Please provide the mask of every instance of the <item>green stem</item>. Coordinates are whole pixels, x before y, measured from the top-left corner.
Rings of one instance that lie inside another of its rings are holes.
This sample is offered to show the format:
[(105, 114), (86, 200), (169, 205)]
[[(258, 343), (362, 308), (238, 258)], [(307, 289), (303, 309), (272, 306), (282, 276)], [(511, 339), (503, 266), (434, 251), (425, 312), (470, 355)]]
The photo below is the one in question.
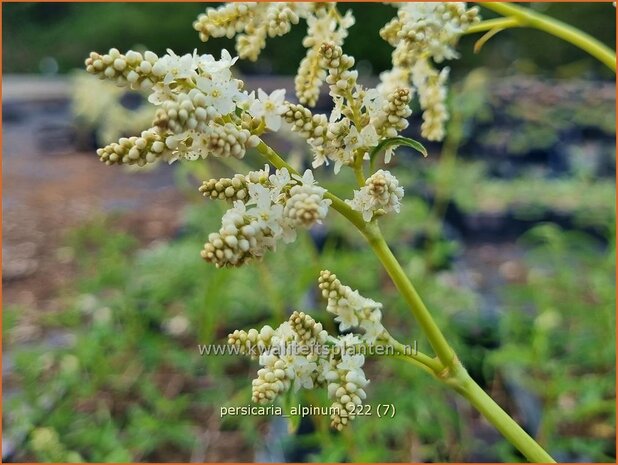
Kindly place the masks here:
[(476, 33), (489, 31), (497, 28), (501, 29), (505, 29), (515, 27), (521, 27), (522, 25), (518, 19), (508, 17), (510, 18), (499, 18), (482, 21), (469, 27), (466, 32), (466, 34), (472, 34)]
[(461, 367), (462, 372), (457, 374), (460, 383), (453, 388), (464, 397), (515, 447), (531, 462), (538, 463), (555, 463), (552, 457), (527, 433), (471, 378), (465, 370)]
[(402, 359), (420, 366), (434, 376), (441, 372), (443, 368), (438, 359), (436, 359), (427, 355), (420, 351), (415, 351), (414, 353), (410, 353), (408, 348), (395, 339), (388, 333), (389, 341), (389, 344), (400, 353), (394, 354), (394, 357)]
[(399, 291), (406, 301), (414, 316), (417, 320), (442, 364), (447, 369), (451, 369), (455, 362), (455, 354), (434, 321), (424, 303), (405, 273), (384, 239), (376, 223), (370, 223), (370, 227), (362, 231), (367, 238), (374, 252), (380, 260)]
[(363, 187), (365, 184), (365, 176), (363, 168), (363, 155), (358, 153), (355, 154), (353, 169), (359, 187)]
[[(518, 22), (519, 26), (539, 29), (564, 40), (580, 48), (599, 60), (614, 72), (616, 71), (616, 53), (608, 47), (590, 35), (574, 27), (543, 14), (506, 2), (479, 2), (479, 5)], [(468, 32), (479, 32), (478, 30), (474, 31), (474, 25)]]
[(430, 368), (426, 365), (420, 361), (414, 358), (407, 355), (396, 354), (391, 357), (393, 358), (401, 360), (423, 370), (428, 373), (434, 377), (436, 377), (436, 373)]
[(462, 395), (492, 424), (503, 434), (505, 438), (532, 462), (554, 462), (550, 455), (531, 437), (487, 394), (480, 387), (469, 375), (456, 356), (453, 350), (449, 345), (416, 291), (385, 241), (377, 225), (369, 224), (373, 226), (362, 231), (369, 241), (371, 246), (409, 306), (443, 365), (445, 367), (442, 372), (436, 373), (439, 378)]

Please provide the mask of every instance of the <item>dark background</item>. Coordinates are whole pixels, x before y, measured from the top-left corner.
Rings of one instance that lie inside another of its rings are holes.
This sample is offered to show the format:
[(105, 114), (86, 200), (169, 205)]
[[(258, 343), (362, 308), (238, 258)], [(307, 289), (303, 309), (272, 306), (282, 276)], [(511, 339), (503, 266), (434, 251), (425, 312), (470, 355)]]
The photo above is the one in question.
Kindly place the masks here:
[[(58, 71), (62, 73), (81, 66), (90, 50), (107, 51), (111, 46), (123, 50), (141, 46), (162, 55), (168, 47), (179, 53), (191, 52), (195, 47), (200, 52), (214, 52), (223, 47), (233, 50), (232, 40), (212, 39), (207, 43), (201, 43), (189, 22), (208, 6), (216, 6), (220, 4), (183, 3), (8, 3), (3, 6), (3, 42), (12, 44), (3, 51), (3, 68), (5, 73), (35, 73), (54, 70), (56, 66), (50, 65), (48, 56), (57, 62)], [(575, 47), (545, 33), (529, 29), (514, 29), (501, 32), (498, 40), (490, 40), (480, 55), (465, 53), (454, 71), (454, 78), (482, 64), (509, 73), (514, 71), (563, 77), (582, 75), (589, 77), (611, 77), (610, 73), (599, 63)], [(390, 67), (390, 46), (379, 38), (378, 31), (393, 15), (395, 9), (389, 5), (348, 3), (341, 5), (341, 10), (352, 9), (357, 21), (345, 43), (346, 52), (356, 57), (361, 64), (377, 73)], [(615, 12), (610, 3), (582, 3), (574, 3), (532, 4), (533, 8), (582, 29), (610, 46), (615, 43)], [(269, 39), (258, 63), (240, 62), (238, 67), (246, 73), (293, 75), (304, 52), (301, 41), (307, 29), (303, 20), (289, 34), (279, 38)], [(460, 51), (470, 50), (480, 34), (462, 38)], [(494, 17), (492, 12), (482, 10), (483, 19)]]

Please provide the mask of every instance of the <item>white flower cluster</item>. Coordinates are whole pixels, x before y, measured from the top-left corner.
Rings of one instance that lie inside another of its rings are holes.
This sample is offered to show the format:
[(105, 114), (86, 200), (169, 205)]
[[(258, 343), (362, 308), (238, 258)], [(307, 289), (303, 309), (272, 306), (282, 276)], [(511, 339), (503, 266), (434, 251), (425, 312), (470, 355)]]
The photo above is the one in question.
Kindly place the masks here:
[(465, 2), (412, 2), (399, 4), (397, 17), (390, 21), (381, 31), (381, 36), (396, 48), (393, 54), (393, 61), (395, 66), (410, 66), (421, 57), (429, 57), (438, 63), (459, 57), (453, 47), (461, 35), (473, 24), (478, 20), (478, 7), (467, 9)]
[(118, 49), (112, 48), (108, 53), (101, 55), (96, 52), (91, 52), (89, 56), (85, 61), (86, 71), (92, 74), (115, 81), (120, 86), (128, 86), (134, 89), (140, 89), (148, 90), (157, 82), (161, 80), (162, 75), (153, 70), (153, 66), (157, 63), (159, 59), (157, 55), (148, 51), (143, 56), (140, 52), (130, 51), (122, 55)]
[(327, 74), (320, 55), (320, 49), (323, 43), (331, 43), (341, 47), (348, 34), (348, 29), (356, 22), (349, 9), (343, 17), (336, 10), (336, 5), (333, 4), (316, 9), (307, 19), (307, 34), (303, 40), (303, 46), (308, 49), (305, 56), (301, 61), (295, 79), (295, 86), (296, 94), (301, 104), (305, 104), (311, 107), (315, 106), (319, 96), (320, 88)]
[(351, 329), (360, 328), (364, 331), (360, 337), (362, 341), (368, 344), (375, 344), (377, 340), (385, 339), (387, 335), (386, 331), (381, 322), (382, 314), (381, 310), (382, 304), (361, 296), (357, 290), (353, 290), (348, 286), (342, 284), (335, 274), (327, 270), (320, 272), (319, 285), (323, 296), (327, 301), (327, 311), (336, 315), (335, 319), (339, 324), (339, 330), (344, 331)]
[(298, 24), (300, 18), (306, 18), (315, 7), (313, 3), (291, 2), (255, 2), (251, 3), (239, 2), (225, 4), (217, 8), (208, 7), (205, 14), (201, 14), (193, 24), (194, 29), (199, 32), (200, 39), (205, 42), (212, 37), (216, 38), (223, 37), (231, 38), (236, 36), (236, 50), (241, 58), (255, 61), (266, 44), (267, 37), (275, 37), (287, 34), (293, 25)]
[(365, 221), (370, 221), (374, 215), (381, 215), (392, 212), (399, 213), (401, 203), (404, 193), (404, 189), (399, 185), (399, 181), (389, 171), (379, 170), (366, 180), (365, 185), (359, 190), (355, 190), (353, 199), (345, 201), (355, 210), (361, 212)]
[(479, 19), (477, 6), (467, 10), (465, 2), (412, 2), (399, 4), (397, 16), (381, 29), (380, 35), (395, 48), (392, 55), (393, 69), (380, 74), (381, 84), (378, 88), (386, 95), (396, 88), (408, 86), (411, 82), (419, 93), (421, 107), (424, 111), (424, 122), (421, 134), (429, 140), (441, 140), (444, 135), (444, 123), (449, 117), (444, 103), (446, 96), (445, 85), (448, 71), (437, 72), (431, 63), (431, 59), (437, 63), (459, 57), (454, 48), (460, 36)]
[(237, 175), (233, 178), (214, 179), (204, 182), (200, 189), (204, 195), (214, 199), (233, 200), (233, 206), (223, 216), (221, 230), (210, 234), (201, 254), (206, 261), (213, 263), (218, 267), (233, 266), (240, 266), (254, 259), (260, 259), (267, 251), (275, 249), (277, 240), (281, 238), (286, 243), (295, 241), (297, 227), (309, 228), (326, 217), (331, 200), (323, 198), (326, 190), (316, 185), (311, 171), (307, 170), (302, 177), (295, 175), (291, 176), (285, 168), (270, 174), (267, 165), (264, 170), (252, 172), (245, 176)]
[[(329, 118), (325, 115), (312, 113), (309, 109), (300, 104), (288, 103), (283, 116), (284, 120), (291, 125), (291, 129), (306, 138), (314, 155), (313, 168), (334, 162), (334, 170), (337, 174), (342, 166), (352, 164), (360, 158), (367, 158), (371, 149), (377, 146), (383, 138), (394, 137), (409, 125), (406, 119), (411, 113), (409, 106), (411, 96), (408, 89), (396, 89), (385, 98), (375, 89), (367, 89), (357, 83), (357, 71), (353, 70), (354, 59), (343, 53), (340, 47), (332, 43), (323, 43), (320, 48), (321, 64), (329, 73), (327, 79), (335, 106)], [(386, 153), (385, 161), (390, 162), (392, 147)]]
[[(267, 2), (246, 3), (232, 2), (217, 8), (210, 8), (195, 21), (194, 26), (204, 41), (212, 37), (236, 37), (236, 49), (241, 57), (255, 60), (266, 44), (266, 38), (284, 35), (302, 18), (307, 20), (307, 33), (302, 42), (308, 51), (300, 63), (295, 80), (295, 91), (301, 105), (316, 106), (322, 84), (326, 79), (331, 86), (331, 95), (335, 100), (335, 110), (331, 119), (332, 126), (323, 135), (331, 148), (321, 148), (321, 135), (315, 137), (315, 167), (329, 159), (335, 161), (335, 170), (355, 159), (348, 150), (341, 150), (342, 137), (351, 131), (350, 140), (372, 141), (376, 139), (361, 111), (364, 92), (357, 89), (355, 72), (351, 70), (354, 63), (350, 57), (341, 56), (336, 50), (342, 46), (350, 28), (355, 22), (350, 10), (342, 15), (337, 8), (337, 3)], [(478, 7), (468, 8), (465, 2), (404, 2), (395, 4), (398, 15), (381, 29), (380, 35), (395, 48), (392, 55), (393, 68), (381, 74), (381, 83), (378, 87), (382, 100), (378, 100), (371, 91), (366, 98), (377, 108), (381, 102), (399, 89), (407, 89), (413, 86), (418, 93), (424, 120), (422, 135), (430, 140), (441, 140), (444, 135), (444, 124), (448, 117), (445, 104), (447, 71), (438, 72), (431, 62), (439, 63), (458, 57), (454, 47), (460, 36), (479, 19)], [(341, 112), (348, 118), (343, 101), (358, 100), (348, 108), (355, 115), (353, 128), (338, 119)], [(325, 44), (334, 51), (324, 50)]]
[(301, 61), (295, 80), (296, 95), (301, 103), (314, 107), (319, 96), (320, 88), (327, 74), (321, 63), (319, 51), (322, 43), (327, 42), (341, 46), (348, 34), (348, 30), (355, 21), (349, 9), (343, 16), (338, 12), (335, 3), (289, 2), (256, 2), (252, 3), (234, 2), (225, 4), (217, 8), (208, 8), (205, 13), (200, 15), (193, 25), (195, 30), (199, 32), (200, 40), (205, 41), (212, 37), (236, 37), (236, 50), (241, 58), (255, 61), (266, 44), (266, 39), (287, 34), (293, 25), (298, 24), (301, 17), (307, 21), (307, 33), (302, 43), (307, 50), (306, 55)]
[(258, 88), (257, 95), (243, 90), (243, 82), (233, 77), (230, 69), (237, 59), (223, 49), (219, 61), (211, 55), (186, 54), (180, 57), (170, 50), (161, 58), (150, 52), (143, 54), (132, 51), (122, 54), (116, 48), (103, 55), (93, 52), (86, 61), (86, 70), (104, 79), (110, 79), (118, 85), (150, 90), (149, 101), (158, 106), (151, 129), (145, 132), (165, 144), (161, 150), (144, 152), (144, 147), (138, 146), (139, 154), (134, 149), (129, 157), (128, 151), (132, 149), (126, 141), (100, 149), (100, 156), (106, 163), (123, 163), (144, 165), (162, 158), (170, 162), (179, 159), (194, 160), (210, 156), (243, 158), (247, 149), (260, 143), (255, 131), (278, 130), (281, 124), (281, 115), (285, 110), (285, 90), (277, 90), (269, 95)]
[(101, 161), (109, 165), (116, 164), (123, 164), (143, 166), (148, 163), (152, 163), (163, 157), (164, 158), (170, 157), (171, 153), (164, 141), (164, 135), (153, 129), (149, 129), (142, 132), (139, 137), (135, 136), (129, 138), (123, 137), (116, 143), (112, 143), (96, 151)]
[(265, 326), (259, 330), (253, 329), (247, 331), (237, 330), (228, 335), (228, 343), (239, 348), (240, 352), (258, 359), (261, 367), (252, 383), (252, 401), (262, 403), (269, 403), (290, 389), (326, 387), (331, 401), (331, 427), (341, 431), (356, 415), (366, 396), (365, 388), (369, 382), (363, 370), (365, 358), (359, 349), (364, 345), (373, 345), (379, 341), (386, 342), (390, 337), (381, 324), (381, 304), (365, 298), (341, 283), (330, 271), (321, 271), (319, 282), (322, 293), (328, 300), (327, 310), (335, 314), (341, 330), (360, 329), (361, 335), (350, 333), (344, 336), (334, 336), (327, 334), (322, 325), (305, 313), (295, 311), (288, 320), (275, 329)]
[(427, 60), (421, 60), (414, 65), (412, 76), (414, 86), (418, 89), (420, 106), (424, 109), (423, 116), (423, 122), (421, 126), (421, 132), (428, 140), (438, 141), (443, 139), (445, 134), (445, 124), (449, 117), (447, 108), (445, 103), (447, 95), (446, 84), (449, 72), (449, 68), (447, 67), (438, 72), (435, 68), (431, 67)]
[(232, 178), (211, 179), (203, 182), (199, 189), (205, 197), (212, 199), (236, 201), (237, 200), (241, 201), (248, 198), (248, 190), (247, 185), (249, 182), (246, 175), (237, 174)]

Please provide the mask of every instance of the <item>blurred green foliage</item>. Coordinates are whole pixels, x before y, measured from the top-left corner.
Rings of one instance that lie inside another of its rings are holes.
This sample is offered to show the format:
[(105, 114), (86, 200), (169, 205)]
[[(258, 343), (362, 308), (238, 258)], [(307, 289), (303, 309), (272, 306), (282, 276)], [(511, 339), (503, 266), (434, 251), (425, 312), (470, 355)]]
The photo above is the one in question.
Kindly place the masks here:
[[(555, 178), (534, 177), (530, 175), (508, 180), (488, 177), (486, 166), (482, 162), (457, 161), (454, 166), (458, 182), (452, 186), (454, 202), (464, 213), (473, 213), (502, 214), (509, 211), (519, 218), (538, 219), (543, 218), (548, 212), (560, 214), (572, 215), (584, 225), (605, 225), (608, 217), (612, 217), (615, 205), (614, 199), (615, 183), (609, 179), (567, 177)], [(425, 174), (431, 187), (433, 181), (439, 174), (439, 167), (431, 167)]]
[[(46, 67), (44, 57), (53, 57), (62, 73), (80, 67), (91, 50), (105, 51), (114, 46), (122, 50), (142, 46), (161, 54), (168, 47), (179, 53), (191, 52), (195, 47), (201, 52), (217, 53), (220, 48), (233, 48), (232, 40), (212, 40), (205, 44), (201, 43), (191, 25), (196, 16), (208, 5), (196, 3), (7, 3), (3, 9), (3, 72), (20, 73), (39, 72)], [(612, 77), (604, 67), (578, 49), (542, 32), (525, 29), (502, 31), (498, 38), (489, 41), (478, 56), (472, 53), (474, 43), (480, 35), (464, 37), (460, 47), (462, 58), (453, 66), (455, 76), (463, 75), (469, 70), (483, 64), (495, 69), (508, 69), (531, 73), (540, 72), (555, 75), (593, 75)], [(375, 74), (390, 67), (390, 47), (379, 36), (378, 31), (393, 15), (394, 9), (387, 5), (375, 4), (342, 3), (340, 9), (353, 9), (357, 21), (345, 43), (346, 52), (354, 56), (364, 73), (371, 70)], [(555, 4), (533, 3), (532, 7), (578, 27), (613, 47), (615, 40), (615, 19), (613, 7), (607, 3), (583, 3)], [(301, 41), (307, 27), (302, 21), (290, 34), (280, 38), (270, 39), (258, 63), (243, 62), (239, 64), (241, 71), (255, 73), (294, 74), (304, 53)], [(482, 16), (490, 19), (494, 14), (483, 9)]]
[[(174, 241), (139, 250), (130, 235), (114, 231), (106, 221), (96, 221), (74, 232), (70, 240), (81, 271), (72, 305), (53, 317), (39, 321), (45, 331), (61, 327), (76, 334), (71, 347), (27, 346), (12, 350), (20, 391), (5, 402), (5, 422), (28, 435), (28, 457), (55, 462), (76, 457), (101, 462), (189, 460), (213, 424), (221, 406), (246, 405), (250, 399), (250, 383), (258, 364), (238, 356), (200, 356), (196, 344), (224, 343), (226, 334), (233, 329), (279, 324), (290, 309), (303, 308), (333, 331), (333, 322), (321, 301), (313, 302), (319, 268), (333, 269), (343, 281), (385, 304), (385, 324), (401, 341), (416, 341), (424, 351), (428, 347), (385, 273), (354, 232), (335, 224), (320, 256), (307, 235), (301, 235), (298, 242), (269, 255), (265, 262), (238, 269), (218, 270), (205, 265), (198, 255), (202, 240), (218, 223), (219, 206), (194, 206), (186, 210), (183, 234)], [(489, 330), (503, 343), (498, 349), (485, 347), (482, 337), (474, 336), (484, 324), (482, 297), (471, 288), (465, 288), (450, 264), (441, 273), (429, 268), (423, 249), (409, 247), (428, 219), (429, 211), (420, 198), (405, 202), (400, 219), (388, 225), (387, 234), (399, 259), (469, 368), (485, 371), (488, 384), (498, 377), (521, 383), (543, 398), (543, 440), (550, 450), (602, 461), (611, 456), (609, 433), (613, 426), (612, 379), (613, 349), (613, 253), (591, 238), (544, 225), (531, 234), (529, 282), (508, 287), (503, 295), (501, 327)], [(314, 461), (409, 461), (411, 452), (418, 461), (466, 460), (479, 447), (460, 401), (423, 372), (398, 360), (369, 360), (369, 403), (396, 403), (396, 418), (358, 418), (350, 430), (338, 435), (329, 431), (327, 417), (313, 417), (315, 432), (280, 439), (288, 453), (304, 446)], [(251, 460), (254, 449), (264, 446), (259, 430), (269, 418), (228, 417), (216, 428), (243, 433), (236, 460)], [(298, 397), (303, 404), (329, 405), (324, 392), (311, 391)], [(21, 323), (10, 308), (5, 313), (5, 330), (10, 334)], [(178, 316), (188, 319), (184, 332), (170, 333), (169, 321)], [(517, 460), (510, 447), (493, 452), (503, 459)]]
[[(607, 376), (615, 370), (615, 289), (612, 283), (615, 272), (615, 245), (606, 246), (577, 231), (566, 232), (551, 224), (536, 227), (522, 238), (527, 248), (528, 277), (525, 282), (508, 287), (505, 292), (505, 301), (510, 310), (501, 321), (499, 332), (504, 345), (489, 357), (488, 364), (501, 372), (506, 380), (516, 379), (541, 398), (543, 405), (554, 406), (544, 411), (538, 433), (541, 443), (555, 450), (559, 461), (575, 456), (590, 461), (613, 461), (615, 456), (615, 396), (616, 386), (614, 376)], [(610, 238), (616, 233), (610, 229)]]

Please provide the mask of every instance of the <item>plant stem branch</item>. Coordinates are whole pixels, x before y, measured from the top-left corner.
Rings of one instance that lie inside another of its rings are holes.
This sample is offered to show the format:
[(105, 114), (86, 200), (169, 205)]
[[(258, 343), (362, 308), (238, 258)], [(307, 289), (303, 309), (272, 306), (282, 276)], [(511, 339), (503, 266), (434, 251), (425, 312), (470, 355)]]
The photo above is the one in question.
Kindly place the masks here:
[(433, 370), (426, 365), (415, 358), (402, 354), (396, 354), (390, 357), (392, 358), (399, 359), (414, 366), (423, 370), (431, 375), (435, 378), (437, 374)]
[(502, 29), (517, 27), (521, 27), (522, 25), (518, 19), (510, 17), (504, 18), (499, 18), (482, 21), (469, 27), (466, 32), (466, 34), (472, 34), (482, 32), (486, 32), (497, 28)]
[[(413, 314), (421, 326), (438, 358), (436, 359), (420, 353), (413, 357), (402, 355), (395, 356), (428, 371), (466, 398), (479, 412), (503, 434), (506, 439), (532, 462), (554, 462), (552, 458), (487, 394), (478, 385), (469, 375), (456, 356), (433, 319), (430, 313), (388, 246), (376, 222), (365, 223), (360, 214), (336, 196), (327, 192), (324, 196), (332, 200), (332, 207), (353, 223), (366, 238), (410, 308)], [(285, 167), (291, 173), (298, 173), (271, 148), (262, 141), (256, 148), (271, 164), (280, 169)]]
[(555, 463), (552, 457), (524, 430), (465, 372), (461, 376), (461, 381), (455, 390), (468, 400), (507, 440), (521, 452), (530, 462), (539, 463)]
[(410, 352), (409, 347), (405, 346), (395, 339), (389, 334), (389, 344), (400, 353), (394, 355), (396, 358), (411, 360), (423, 366), (424, 369), (435, 376), (443, 370), (441, 363), (436, 359), (427, 355), (420, 351), (416, 351)]
[(354, 155), (354, 163), (352, 167), (353, 169), (358, 186), (362, 188), (365, 184), (365, 176), (363, 166), (363, 153), (359, 153), (357, 150)]
[[(366, 223), (360, 214), (332, 193), (328, 192), (324, 195), (332, 201), (332, 207), (353, 223), (368, 240), (371, 246), (407, 303), (414, 316), (418, 321), (427, 336), (430, 343), (444, 367), (449, 368), (454, 364), (454, 353), (434, 321), (415, 288), (408, 279), (400, 265), (386, 243), (376, 223)], [(299, 174), (288, 164), (270, 147), (261, 141), (256, 149), (272, 164), (278, 168), (286, 168), (292, 174)]]
[[(585, 51), (600, 61), (613, 71), (616, 72), (616, 53), (607, 46), (588, 34), (572, 26), (543, 14), (506, 2), (479, 2), (478, 5), (510, 18), (502, 18), (517, 21), (518, 25), (522, 27), (529, 27), (541, 30), (564, 40), (572, 44)], [(471, 27), (467, 32), (479, 32), (485, 29), (478, 29), (482, 24), (498, 20), (490, 20)], [(510, 27), (516, 27), (512, 25)]]
[(372, 227), (363, 232), (367, 238), (372, 248), (382, 263), (395, 285), (406, 301), (414, 316), (423, 330), (440, 361), (445, 369), (450, 370), (455, 362), (454, 352), (447, 342), (442, 333), (437, 326), (428, 310), (414, 287), (407, 277), (401, 266), (388, 246), (381, 233), (376, 223), (371, 223)]

